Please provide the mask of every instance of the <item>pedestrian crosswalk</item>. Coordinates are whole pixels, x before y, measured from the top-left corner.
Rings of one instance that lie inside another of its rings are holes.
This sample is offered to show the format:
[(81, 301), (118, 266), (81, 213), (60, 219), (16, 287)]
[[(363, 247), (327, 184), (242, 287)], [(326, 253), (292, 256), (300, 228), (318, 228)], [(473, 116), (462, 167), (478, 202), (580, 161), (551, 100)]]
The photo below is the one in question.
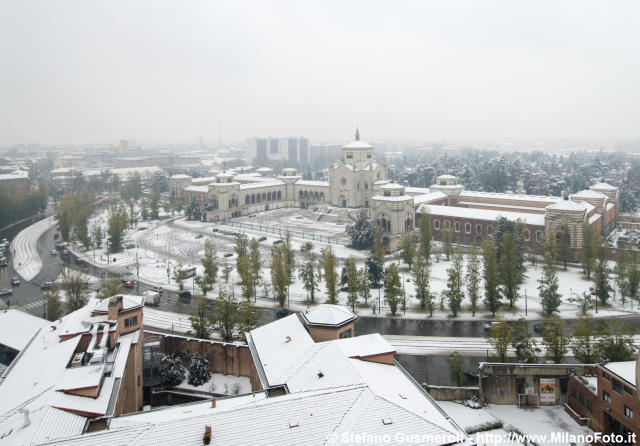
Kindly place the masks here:
[(45, 300), (43, 299), (31, 303), (20, 306), (20, 310), (21, 309), (27, 310), (39, 307), (45, 304)]

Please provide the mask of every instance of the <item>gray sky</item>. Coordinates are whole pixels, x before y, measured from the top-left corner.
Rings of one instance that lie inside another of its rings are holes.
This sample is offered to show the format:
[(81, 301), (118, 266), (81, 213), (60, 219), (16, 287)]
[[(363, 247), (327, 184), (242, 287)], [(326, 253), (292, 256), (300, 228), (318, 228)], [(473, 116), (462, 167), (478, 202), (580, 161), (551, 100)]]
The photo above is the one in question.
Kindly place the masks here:
[(120, 137), (160, 143), (218, 141), (218, 122), (222, 123), (223, 141), (241, 141), (254, 135), (269, 136), (307, 135), (314, 140), (348, 140), (358, 122), (364, 140), (460, 140), (515, 138), (638, 138), (640, 134), (640, 2), (604, 1), (426, 1), (422, 2), (322, 1), (89, 1), (51, 1), (7, 0), (0, 2), (0, 144), (26, 143), (116, 143)]

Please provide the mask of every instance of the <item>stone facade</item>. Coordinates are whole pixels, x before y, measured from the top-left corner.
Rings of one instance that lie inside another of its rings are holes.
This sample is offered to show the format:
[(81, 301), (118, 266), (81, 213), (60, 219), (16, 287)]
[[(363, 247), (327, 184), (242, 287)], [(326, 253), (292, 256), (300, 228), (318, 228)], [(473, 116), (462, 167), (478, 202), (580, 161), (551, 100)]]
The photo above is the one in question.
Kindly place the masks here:
[(467, 191), (459, 184), (455, 176), (446, 174), (437, 177), (435, 183), (428, 188), (405, 187), (387, 180), (386, 166), (374, 159), (374, 147), (360, 140), (356, 131), (356, 140), (342, 147), (341, 159), (331, 164), (329, 170), (329, 181), (305, 181), (294, 168), (286, 168), (276, 177), (272, 169), (263, 167), (252, 173), (221, 172), (211, 178), (194, 178), (184, 175), (175, 175), (170, 178), (170, 190), (173, 197), (186, 199), (188, 212), (191, 217), (205, 221), (218, 221), (284, 207), (295, 207), (317, 209), (322, 206), (344, 207), (351, 221), (359, 214), (372, 219), (389, 235), (389, 250), (396, 250), (402, 235), (415, 229), (416, 216), (426, 212), (433, 214), (434, 239), (442, 240), (442, 229), (449, 229), (454, 242), (468, 244), (493, 236), (496, 218), (501, 216), (514, 221), (519, 220), (525, 224), (525, 239), (531, 250), (540, 253), (540, 243), (548, 233), (557, 236), (564, 231), (568, 232), (573, 257), (577, 258), (582, 244), (584, 223), (588, 223), (599, 234), (606, 235), (614, 229), (617, 216), (618, 188), (605, 183), (599, 183), (570, 196), (561, 197)]

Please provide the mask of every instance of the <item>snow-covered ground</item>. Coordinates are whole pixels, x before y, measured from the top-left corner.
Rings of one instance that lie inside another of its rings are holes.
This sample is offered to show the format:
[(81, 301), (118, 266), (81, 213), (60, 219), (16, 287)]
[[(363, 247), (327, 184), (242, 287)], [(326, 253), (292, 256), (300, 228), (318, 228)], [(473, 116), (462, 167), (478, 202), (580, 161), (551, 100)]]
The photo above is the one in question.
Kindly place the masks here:
[(249, 377), (241, 376), (228, 375), (217, 373), (213, 373), (208, 381), (199, 386), (194, 386), (188, 383), (188, 371), (185, 380), (176, 387), (182, 389), (206, 392), (221, 395), (238, 395), (251, 393), (251, 385)]
[(37, 250), (37, 242), (41, 235), (45, 233), (50, 228), (56, 224), (56, 220), (52, 217), (48, 217), (34, 224), (29, 226), (18, 233), (11, 243), (10, 248), (13, 258), (13, 269), (20, 275), (24, 281), (29, 281), (39, 274), (43, 265)]
[(489, 405), (485, 407), (474, 409), (457, 402), (445, 401), (437, 402), (451, 417), (459, 425), (466, 430), (475, 430), (484, 425), (489, 425), (499, 421), (503, 421), (503, 428), (479, 432), (473, 436), (479, 444), (510, 444), (519, 445), (524, 443), (517, 441), (509, 441), (509, 434), (514, 428), (521, 433), (528, 436), (541, 435), (547, 435), (546, 441), (539, 437), (534, 441), (539, 445), (553, 444), (570, 446), (571, 442), (552, 442), (551, 433), (565, 433), (577, 435), (588, 435), (594, 432), (587, 427), (579, 425), (566, 413), (563, 406), (543, 406), (535, 408), (519, 408), (513, 405)]
[[(188, 221), (183, 217), (174, 217), (158, 221), (145, 221), (126, 232), (124, 245), (134, 246), (119, 253), (110, 253), (108, 264), (105, 247), (95, 250), (96, 265), (106, 266), (119, 273), (129, 272), (139, 276), (140, 280), (174, 290), (179, 288), (172, 278), (175, 267), (191, 264), (196, 267), (197, 274), (201, 276), (203, 269), (200, 262), (204, 252), (205, 240), (211, 240), (216, 247), (221, 266), (215, 290), (208, 293), (208, 297), (214, 298), (221, 285), (240, 295), (239, 278), (235, 270), (235, 236), (222, 234), (221, 229), (247, 233), (249, 237), (267, 237), (260, 244), (263, 263), (262, 280), (258, 287), (257, 305), (271, 308), (275, 306), (270, 285), (269, 254), (273, 243), (279, 236), (254, 230), (248, 230), (207, 222)], [(307, 231), (331, 235), (344, 231), (345, 226), (329, 221), (318, 221), (304, 209), (285, 208), (267, 212), (253, 218), (247, 217), (242, 220), (267, 224), (271, 227), (291, 228), (297, 225)], [(510, 319), (524, 318), (541, 319), (541, 304), (538, 294), (538, 281), (542, 274), (542, 266), (532, 267), (527, 263), (526, 277), (520, 289), (520, 296), (514, 308), (503, 306), (498, 315)], [(566, 271), (558, 270), (559, 290), (564, 297), (559, 311), (561, 317), (575, 317), (579, 310), (578, 302), (572, 301), (592, 286), (592, 282), (585, 279), (580, 268), (570, 266)], [(444, 301), (444, 309), (440, 309), (442, 294), (447, 288), (447, 270), (452, 264), (441, 256), (432, 256), (430, 290), (436, 297), (436, 308), (433, 319), (450, 319), (450, 311)], [(416, 300), (412, 277), (408, 267), (398, 259), (398, 253), (387, 256), (386, 264), (399, 263), (406, 299), (406, 314), (401, 306), (397, 317), (418, 318), (429, 318), (428, 314), (421, 310)], [(627, 297), (623, 305), (619, 291), (606, 307), (599, 305), (598, 317), (617, 316), (639, 313), (638, 304)], [(297, 276), (290, 288), (287, 306), (293, 310), (302, 310), (310, 306), (303, 285)], [(382, 307), (382, 316), (389, 315), (382, 291), (371, 289), (372, 298), (366, 306), (362, 303), (355, 310), (360, 315), (378, 315), (378, 307)], [(340, 245), (331, 245), (339, 260), (338, 270), (344, 260), (352, 256), (361, 269), (368, 253)], [(457, 320), (493, 319), (480, 300), (475, 318), (471, 315), (469, 299), (465, 298)], [(93, 261), (95, 252), (73, 247), (75, 252), (89, 262)], [(325, 284), (321, 281), (315, 302), (322, 302), (326, 300)], [(199, 291), (192, 278), (182, 282), (185, 289)], [(318, 255), (327, 244), (315, 241), (313, 247), (313, 252)], [(106, 210), (93, 219), (106, 227)], [(222, 277), (222, 270), (226, 265), (232, 268), (227, 281)], [(303, 241), (294, 239), (293, 244), (297, 252)], [(340, 293), (340, 301), (346, 304), (346, 293)], [(378, 306), (377, 297), (381, 296), (382, 304)], [(230, 252), (232, 257), (223, 257)]]

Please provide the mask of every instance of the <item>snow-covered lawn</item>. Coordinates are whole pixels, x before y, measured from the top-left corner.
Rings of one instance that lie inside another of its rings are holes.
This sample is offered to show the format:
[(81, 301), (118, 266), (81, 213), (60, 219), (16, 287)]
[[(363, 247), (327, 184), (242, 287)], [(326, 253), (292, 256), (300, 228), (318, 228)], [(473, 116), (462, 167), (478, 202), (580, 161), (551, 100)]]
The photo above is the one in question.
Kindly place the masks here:
[(443, 401), (437, 403), (451, 416), (451, 418), (465, 430), (476, 430), (482, 426), (502, 420), (504, 428), (479, 432), (473, 435), (480, 444), (499, 443), (491, 441), (491, 435), (501, 436), (503, 441), (499, 444), (523, 444), (519, 442), (506, 442), (511, 431), (511, 427), (523, 434), (531, 436), (536, 435), (548, 435), (547, 441), (535, 441), (538, 445), (551, 444), (569, 446), (570, 442), (552, 442), (550, 435), (554, 433), (565, 433), (577, 435), (588, 435), (594, 432), (587, 427), (579, 425), (566, 413), (563, 406), (544, 406), (533, 408), (519, 408), (513, 405), (490, 405), (478, 409), (474, 409), (457, 402)]
[(48, 217), (34, 224), (29, 226), (18, 233), (11, 243), (10, 248), (13, 258), (13, 266), (15, 271), (21, 276), (24, 281), (29, 281), (39, 274), (43, 265), (37, 249), (37, 242), (41, 235), (57, 223), (52, 217)]
[[(220, 286), (230, 289), (240, 299), (239, 278), (235, 270), (235, 236), (222, 234), (221, 229), (247, 233), (249, 237), (267, 237), (260, 244), (263, 263), (262, 280), (258, 287), (257, 305), (265, 307), (274, 307), (273, 293), (267, 288), (270, 282), (269, 255), (273, 243), (279, 236), (212, 223), (188, 221), (182, 216), (160, 220), (140, 222), (136, 228), (128, 229), (123, 246), (135, 246), (118, 253), (110, 253), (108, 264), (105, 247), (95, 250), (95, 261), (98, 266), (108, 266), (112, 271), (120, 273), (128, 272), (139, 276), (139, 280), (174, 290), (178, 290), (178, 284), (173, 281), (173, 271), (179, 265), (195, 265), (198, 276), (204, 272), (200, 262), (204, 252), (205, 240), (211, 240), (216, 247), (221, 266), (215, 290), (210, 292), (208, 297), (215, 298)], [(287, 228), (295, 224), (318, 233), (332, 235), (344, 230), (345, 226), (332, 222), (316, 221), (315, 216), (302, 209), (285, 208), (262, 213), (253, 218), (246, 217), (242, 220), (280, 226)], [(538, 294), (538, 281), (542, 274), (542, 266), (532, 267), (527, 263), (526, 278), (520, 289), (520, 296), (513, 310), (504, 304), (498, 315), (510, 319), (525, 317), (531, 319), (541, 319), (541, 304)], [(559, 289), (564, 298), (559, 311), (560, 317), (576, 317), (580, 304), (569, 300), (579, 296), (593, 284), (582, 275), (580, 268), (570, 267), (565, 271), (558, 269)], [(431, 293), (436, 296), (436, 308), (433, 319), (450, 319), (450, 312), (445, 301), (444, 309), (440, 309), (441, 296), (447, 285), (447, 270), (452, 263), (434, 255), (432, 259), (430, 287)], [(406, 299), (406, 315), (401, 306), (397, 317), (428, 318), (428, 314), (419, 309), (419, 304), (414, 297), (415, 293), (412, 277), (407, 265), (398, 260), (398, 253), (387, 256), (386, 264), (399, 263)], [(639, 312), (638, 305), (627, 298), (623, 306), (618, 292), (606, 307), (599, 306), (598, 316), (616, 316)], [(307, 294), (297, 274), (290, 288), (287, 306), (294, 310), (301, 310), (308, 307)], [(342, 265), (342, 261), (353, 255), (359, 268), (364, 267), (364, 261), (368, 253), (340, 245), (331, 245), (339, 260), (338, 270)], [(387, 315), (389, 311), (384, 301), (384, 293), (376, 289), (371, 289), (372, 302), (357, 307), (356, 312), (361, 315), (378, 315), (378, 303), (374, 314), (372, 304), (381, 295), (382, 315)], [(472, 320), (469, 300), (465, 298), (457, 320)], [(475, 319), (492, 319), (491, 314), (487, 312), (481, 298)], [(90, 263), (94, 260), (94, 251), (85, 251), (77, 247), (73, 250)], [(106, 231), (106, 210), (94, 217), (90, 226), (95, 222), (101, 223)], [(316, 302), (326, 301), (325, 284), (321, 281)], [(199, 292), (191, 278), (183, 281), (183, 288)], [(318, 255), (327, 244), (315, 241), (313, 247), (313, 252)], [(222, 270), (226, 265), (232, 268), (227, 282), (223, 279)], [(300, 262), (299, 245), (304, 241), (294, 239), (293, 244)], [(340, 293), (340, 302), (346, 304), (346, 293)], [(223, 257), (230, 252), (232, 257)]]

